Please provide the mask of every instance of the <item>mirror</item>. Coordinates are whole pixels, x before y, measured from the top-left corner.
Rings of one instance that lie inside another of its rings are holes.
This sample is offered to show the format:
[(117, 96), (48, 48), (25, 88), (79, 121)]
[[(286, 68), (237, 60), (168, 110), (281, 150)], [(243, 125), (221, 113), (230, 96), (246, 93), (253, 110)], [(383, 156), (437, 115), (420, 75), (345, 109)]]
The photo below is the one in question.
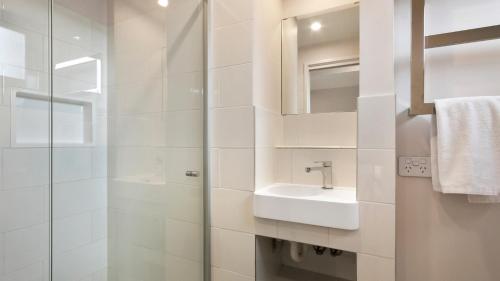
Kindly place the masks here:
[(308, 15), (299, 16), (282, 20), (282, 115), (335, 112), (357, 112), (357, 99), (359, 92), (359, 5), (353, 5), (340, 9), (336, 9)]

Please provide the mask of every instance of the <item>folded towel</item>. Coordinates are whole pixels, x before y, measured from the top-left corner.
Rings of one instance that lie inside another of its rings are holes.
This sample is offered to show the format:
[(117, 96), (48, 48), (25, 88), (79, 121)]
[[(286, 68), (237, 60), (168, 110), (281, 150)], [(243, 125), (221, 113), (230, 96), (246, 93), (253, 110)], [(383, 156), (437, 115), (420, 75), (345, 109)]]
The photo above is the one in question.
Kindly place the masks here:
[(436, 110), (436, 115), (433, 121), (433, 127), (431, 141), (431, 155), (433, 182), (434, 190), (445, 193), (468, 194), (470, 202), (500, 202), (500, 97), (475, 97), (444, 99), (435, 100)]

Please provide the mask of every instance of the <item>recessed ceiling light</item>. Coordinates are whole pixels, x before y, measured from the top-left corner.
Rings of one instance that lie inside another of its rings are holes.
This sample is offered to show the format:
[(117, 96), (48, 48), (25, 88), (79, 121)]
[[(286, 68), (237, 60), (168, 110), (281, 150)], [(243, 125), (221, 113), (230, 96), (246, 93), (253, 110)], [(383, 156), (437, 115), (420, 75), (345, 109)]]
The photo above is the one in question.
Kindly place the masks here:
[(158, 0), (158, 5), (159, 5), (163, 7), (167, 7), (169, 3), (169, 0)]
[(313, 22), (310, 26), (310, 29), (313, 31), (318, 31), (322, 28), (322, 24), (321, 23), (316, 21), (317, 22)]

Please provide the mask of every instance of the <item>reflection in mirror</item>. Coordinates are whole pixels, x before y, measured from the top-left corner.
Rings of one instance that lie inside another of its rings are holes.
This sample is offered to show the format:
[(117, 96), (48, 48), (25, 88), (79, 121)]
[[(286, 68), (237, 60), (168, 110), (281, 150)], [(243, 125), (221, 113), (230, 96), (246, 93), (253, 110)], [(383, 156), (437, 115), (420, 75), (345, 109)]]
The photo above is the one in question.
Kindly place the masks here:
[(282, 114), (298, 114), (336, 112), (356, 112), (356, 102), (359, 92), (359, 5), (353, 5), (344, 8), (326, 11), (314, 14), (284, 19), (282, 23)]

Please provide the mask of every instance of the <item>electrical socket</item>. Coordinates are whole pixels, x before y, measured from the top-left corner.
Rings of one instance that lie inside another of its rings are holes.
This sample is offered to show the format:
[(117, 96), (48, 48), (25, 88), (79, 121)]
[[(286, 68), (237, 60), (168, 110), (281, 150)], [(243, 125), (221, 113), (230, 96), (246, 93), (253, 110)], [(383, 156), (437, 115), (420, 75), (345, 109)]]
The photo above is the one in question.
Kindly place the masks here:
[(405, 177), (432, 177), (431, 170), (431, 157), (399, 157), (399, 175)]

